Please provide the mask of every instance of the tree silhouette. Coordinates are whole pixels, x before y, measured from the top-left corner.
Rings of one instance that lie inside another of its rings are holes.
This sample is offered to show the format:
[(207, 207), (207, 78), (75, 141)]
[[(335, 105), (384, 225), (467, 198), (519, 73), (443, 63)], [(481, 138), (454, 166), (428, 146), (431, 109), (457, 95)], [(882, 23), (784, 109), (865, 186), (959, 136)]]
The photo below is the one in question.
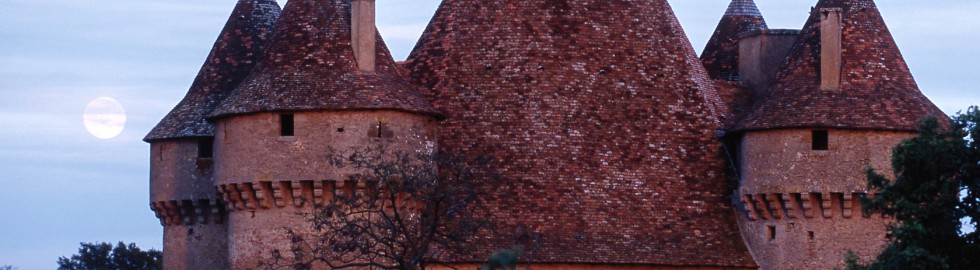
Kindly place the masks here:
[(962, 220), (967, 220), (975, 227), (980, 217), (980, 141), (980, 126), (980, 109), (972, 106), (968, 111), (956, 117), (954, 128), (950, 131), (940, 131), (941, 127), (935, 118), (925, 120), (917, 137), (904, 141), (893, 150), (892, 165), (896, 178), (892, 180), (869, 169), (868, 173), (869, 187), (874, 190), (878, 190), (882, 193), (873, 199), (863, 198), (864, 212), (869, 213), (880, 213), (896, 220), (888, 226), (890, 244), (870, 265), (860, 265), (853, 254), (847, 258), (849, 270), (877, 269), (980, 269), (980, 244), (977, 231), (966, 233), (962, 230)]
[(502, 179), (481, 172), (477, 169), (489, 163), (487, 159), (466, 159), (440, 154), (393, 151), (384, 146), (340, 152), (332, 149), (326, 156), (329, 164), (338, 168), (353, 169), (361, 173), (350, 176), (328, 201), (305, 216), (312, 228), (312, 233), (295, 230), (286, 230), (291, 242), (290, 256), (283, 256), (283, 250), (273, 250), (273, 260), (260, 263), (259, 267), (266, 269), (310, 269), (320, 265), (334, 269), (363, 268), (386, 269), (423, 269), (440, 261), (472, 250), (466, 241), (480, 230), (489, 228), (488, 223), (476, 210), (483, 206), (487, 187), (495, 187)]
[(127, 245), (120, 241), (115, 247), (108, 243), (82, 243), (77, 254), (71, 256), (71, 258), (61, 257), (58, 260), (59, 270), (155, 270), (162, 269), (162, 252), (152, 249), (145, 251), (142, 250), (133, 243)]

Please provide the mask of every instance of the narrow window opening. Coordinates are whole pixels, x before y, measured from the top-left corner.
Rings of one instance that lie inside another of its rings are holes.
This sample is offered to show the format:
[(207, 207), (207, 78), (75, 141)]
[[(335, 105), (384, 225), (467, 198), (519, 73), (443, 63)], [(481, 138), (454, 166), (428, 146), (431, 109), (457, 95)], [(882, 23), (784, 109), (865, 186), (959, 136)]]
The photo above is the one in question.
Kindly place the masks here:
[(214, 138), (203, 138), (198, 141), (198, 158), (213, 158), (214, 154)]
[(807, 234), (808, 239), (810, 240), (814, 240), (815, 238), (815, 233), (812, 231), (808, 231)]
[(370, 128), (368, 131), (368, 136), (374, 138), (394, 138), (394, 132), (385, 121), (379, 121), (376, 123), (372, 123)]
[(280, 117), (281, 136), (288, 137), (295, 136), (295, 129), (294, 114), (281, 114)]
[(829, 150), (829, 132), (826, 130), (812, 130), (812, 150), (822, 151)]
[(346, 130), (343, 128), (338, 128), (337, 131), (338, 133), (342, 133)]
[(163, 161), (164, 159), (164, 155), (163, 150), (164, 152), (164, 147), (165, 146), (161, 145), (157, 147), (156, 156), (156, 157), (158, 161)]
[(776, 236), (776, 227), (774, 226), (768, 226), (768, 240), (773, 241), (771, 240), (775, 240)]

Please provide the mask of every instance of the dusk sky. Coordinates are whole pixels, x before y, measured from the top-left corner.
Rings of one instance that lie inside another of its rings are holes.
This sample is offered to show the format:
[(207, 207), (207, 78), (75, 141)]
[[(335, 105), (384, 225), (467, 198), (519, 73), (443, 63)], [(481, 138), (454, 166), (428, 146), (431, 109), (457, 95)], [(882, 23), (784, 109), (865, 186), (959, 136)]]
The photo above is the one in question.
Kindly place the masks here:
[[(184, 96), (237, 0), (0, 0), (0, 169), (0, 265), (12, 265), (23, 270), (56, 269), (56, 258), (73, 254), (81, 241), (135, 242), (142, 247), (161, 249), (162, 227), (148, 207), (149, 146), (140, 139)], [(878, 0), (877, 2), (922, 91), (950, 115), (980, 101), (980, 90), (976, 89), (980, 36), (980, 0)], [(440, 0), (378, 0), (378, 26), (397, 61), (405, 59), (438, 5)], [(675, 10), (697, 52), (702, 49), (730, 0), (671, 0)], [(111, 139), (99, 139), (86, 131), (82, 115), (89, 102), (100, 97), (111, 97), (124, 105), (127, 121), (122, 134)], [(816, 0), (756, 0), (771, 28), (800, 28)]]

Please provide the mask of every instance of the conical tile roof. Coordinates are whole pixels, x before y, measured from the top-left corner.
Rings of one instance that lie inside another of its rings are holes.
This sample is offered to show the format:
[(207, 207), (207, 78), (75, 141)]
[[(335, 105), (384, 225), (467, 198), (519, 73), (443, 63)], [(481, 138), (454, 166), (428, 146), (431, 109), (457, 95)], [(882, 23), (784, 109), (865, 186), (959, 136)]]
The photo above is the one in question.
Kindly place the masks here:
[[(734, 130), (746, 130), (788, 128), (830, 128), (917, 131), (917, 120), (930, 116), (937, 116), (944, 120), (946, 115), (921, 93), (879, 11), (873, 0), (821, 0), (817, 4), (780, 72), (776, 83), (767, 96), (763, 97), (737, 126)], [(840, 8), (842, 21), (842, 72), (839, 90), (821, 90), (820, 15), (818, 11), (823, 8)]]
[(526, 248), (521, 259), (546, 263), (590, 263), (683, 266), (752, 267), (753, 261), (741, 239), (729, 197), (731, 190), (724, 178), (716, 132), (719, 127), (713, 104), (718, 99), (713, 86), (667, 1), (589, 0), (543, 1), (484, 0), (446, 0), (440, 7), (407, 63), (414, 82), (428, 89), (436, 107), (447, 112), (447, 118), (440, 126), (440, 147), (456, 155), (493, 158), (486, 170), (507, 177), (507, 184), (494, 188), (501, 193), (490, 205), (492, 219), (498, 221), (498, 234), (474, 240), (488, 250), (471, 254), (476, 261), (486, 257), (490, 249), (511, 247), (516, 240)]
[(273, 35), (273, 41), (250, 76), (215, 110), (211, 117), (221, 117), (262, 112), (289, 111), (318, 111), (386, 109), (436, 115), (430, 104), (423, 97), (401, 74), (379, 34), (377, 45), (377, 68), (375, 72), (363, 72), (357, 67), (351, 43), (350, 0), (291, 0), (286, 5)]
[(739, 80), (738, 68), (739, 40), (739, 34), (750, 31), (768, 28), (764, 19), (753, 0), (733, 0), (715, 30), (700, 57), (711, 79), (720, 80), (735, 81)]
[(240, 0), (235, 8), (213, 47), (211, 52), (185, 97), (143, 140), (149, 141), (196, 137), (209, 137), (214, 135), (214, 127), (204, 119), (224, 98), (240, 84), (254, 67), (266, 45), (281, 11), (275, 0)]

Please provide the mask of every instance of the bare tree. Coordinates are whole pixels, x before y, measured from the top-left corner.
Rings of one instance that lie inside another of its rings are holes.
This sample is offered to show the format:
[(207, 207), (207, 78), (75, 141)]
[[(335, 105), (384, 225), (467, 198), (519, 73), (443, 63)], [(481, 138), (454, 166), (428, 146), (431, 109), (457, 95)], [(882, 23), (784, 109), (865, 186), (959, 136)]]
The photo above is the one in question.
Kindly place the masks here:
[(354, 149), (342, 153), (332, 149), (327, 155), (328, 163), (335, 167), (360, 172), (345, 180), (343, 186), (324, 204), (304, 216), (312, 225), (312, 233), (287, 229), (291, 244), (290, 256), (283, 256), (281, 249), (273, 251), (273, 261), (260, 263), (260, 269), (312, 269), (316, 265), (333, 269), (362, 268), (387, 269), (424, 269), (428, 266), (473, 251), (466, 241), (478, 231), (489, 228), (486, 219), (478, 215), (486, 194), (484, 187), (494, 187), (502, 179), (479, 171), (488, 163), (487, 159), (465, 159), (444, 154), (398, 152), (381, 147)]

